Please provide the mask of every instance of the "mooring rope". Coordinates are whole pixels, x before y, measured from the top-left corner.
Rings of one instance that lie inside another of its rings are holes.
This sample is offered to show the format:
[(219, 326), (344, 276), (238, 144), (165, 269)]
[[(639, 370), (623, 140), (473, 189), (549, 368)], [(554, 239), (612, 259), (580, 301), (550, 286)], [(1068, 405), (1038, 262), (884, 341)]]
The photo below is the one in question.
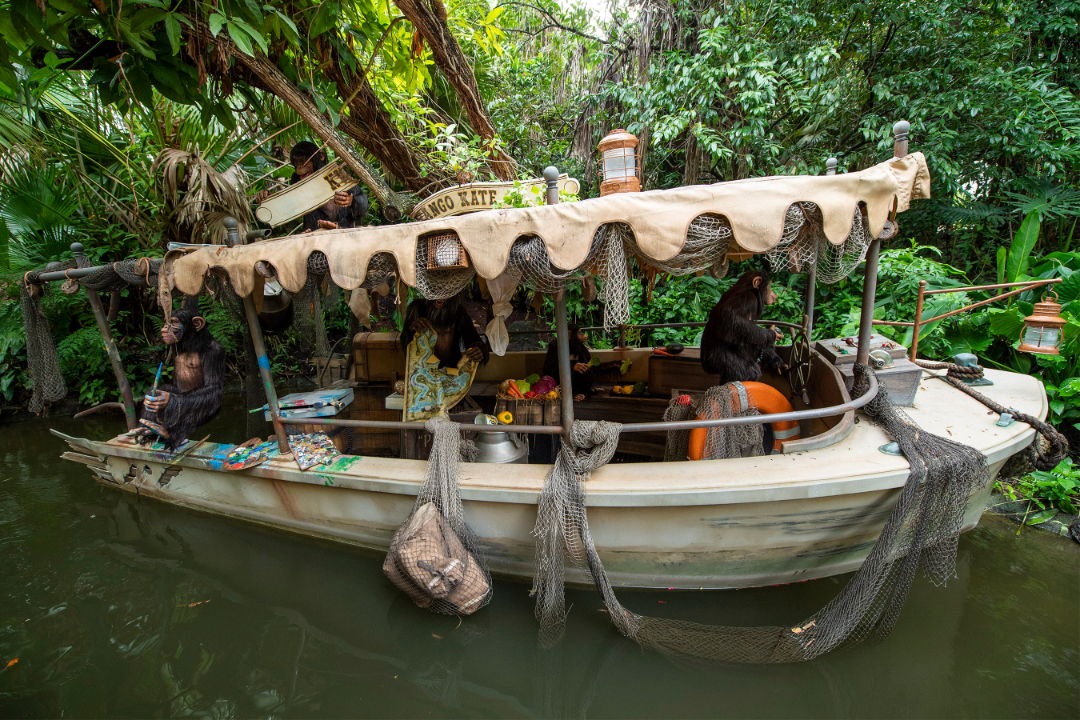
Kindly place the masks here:
[(937, 376), (986, 406), (1000, 415), (1007, 413), (1017, 420), (1030, 426), (1047, 441), (1047, 447), (1044, 451), (1036, 440), (1027, 449), (1031, 460), (1038, 470), (1047, 471), (1057, 466), (1065, 457), (1069, 450), (1069, 444), (1066, 438), (1051, 425), (1035, 417), (1019, 411), (1014, 408), (1007, 408), (965, 384), (964, 379), (981, 379), (985, 373), (982, 366), (967, 367), (947, 362), (935, 362), (917, 359), (912, 362), (923, 368), (933, 370), (945, 369), (948, 373), (944, 376)]

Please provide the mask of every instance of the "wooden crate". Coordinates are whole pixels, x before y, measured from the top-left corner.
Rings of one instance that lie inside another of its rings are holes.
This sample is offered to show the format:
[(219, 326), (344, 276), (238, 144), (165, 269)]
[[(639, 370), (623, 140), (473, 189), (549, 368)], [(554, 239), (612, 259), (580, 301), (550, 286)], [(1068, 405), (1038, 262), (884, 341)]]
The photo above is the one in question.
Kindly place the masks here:
[(561, 403), (560, 399), (550, 400), (526, 399), (515, 398), (504, 395), (498, 395), (496, 399), (495, 412), (496, 416), (506, 411), (510, 412), (513, 417), (513, 424), (522, 425), (561, 425)]
[[(397, 421), (401, 419), (401, 410), (385, 409), (385, 398), (393, 392), (392, 382), (364, 384), (354, 387), (354, 400), (351, 406), (350, 419), (357, 420)], [(353, 454), (389, 457), (398, 457), (400, 452), (400, 432), (394, 429), (353, 428)]]
[(311, 361), (315, 368), (315, 379), (319, 388), (325, 388), (333, 386), (334, 384), (347, 379), (346, 375), (348, 363), (348, 358), (335, 356), (331, 358), (320, 357), (316, 356)]
[(400, 344), (400, 332), (361, 332), (354, 337), (353, 348), (355, 362), (354, 375), (355, 380), (368, 383), (387, 382), (392, 383), (405, 377), (406, 355)]

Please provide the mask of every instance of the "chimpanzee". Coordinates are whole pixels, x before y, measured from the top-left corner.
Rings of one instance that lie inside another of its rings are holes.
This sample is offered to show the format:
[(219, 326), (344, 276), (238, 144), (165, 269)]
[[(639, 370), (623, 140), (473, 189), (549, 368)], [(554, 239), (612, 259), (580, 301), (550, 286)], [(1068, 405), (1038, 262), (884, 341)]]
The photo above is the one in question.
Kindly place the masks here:
[[(572, 387), (574, 401), (581, 401), (590, 395), (600, 392), (601, 388), (596, 385), (596, 371), (613, 370), (621, 366), (621, 361), (612, 361), (594, 366), (590, 365), (592, 357), (590, 350), (585, 344), (588, 338), (587, 333), (575, 324), (569, 324), (568, 329)], [(551, 342), (548, 347), (543, 368), (543, 374), (559, 380), (557, 342)]]
[[(303, 232), (308, 233), (317, 230), (358, 228), (368, 213), (369, 201), (366, 193), (360, 185), (356, 185), (350, 190), (341, 190), (335, 193), (334, 197), (323, 205), (305, 214), (303, 218)], [(304, 140), (296, 143), (290, 152), (290, 162), (295, 170), (289, 181), (290, 184), (295, 184), (324, 167), (327, 162), (325, 153), (314, 142)], [(255, 200), (261, 203), (270, 193), (264, 190), (257, 194)]]
[(156, 395), (144, 401), (144, 414), (142, 425), (147, 432), (140, 437), (140, 442), (148, 443), (161, 436), (167, 449), (174, 452), (195, 429), (215, 417), (221, 408), (225, 370), (225, 351), (206, 327), (206, 321), (200, 314), (197, 297), (191, 295), (160, 330), (164, 342), (175, 347), (174, 384), (159, 385)]
[(774, 304), (777, 298), (771, 289), (771, 276), (767, 269), (744, 273), (732, 288), (725, 292), (711, 311), (702, 336), (700, 352), (702, 367), (707, 373), (720, 375), (719, 383), (756, 381), (760, 378), (763, 365), (775, 373), (785, 372), (787, 366), (774, 349), (775, 342), (783, 336), (777, 331), (756, 325), (766, 305)]
[(419, 296), (409, 303), (401, 337), (402, 346), (407, 353), (409, 344), (417, 333), (425, 329), (433, 329), (439, 336), (435, 346), (435, 354), (440, 361), (440, 367), (456, 367), (463, 356), (485, 364), (489, 357), (489, 349), (466, 311), (460, 294), (448, 299), (430, 300)]

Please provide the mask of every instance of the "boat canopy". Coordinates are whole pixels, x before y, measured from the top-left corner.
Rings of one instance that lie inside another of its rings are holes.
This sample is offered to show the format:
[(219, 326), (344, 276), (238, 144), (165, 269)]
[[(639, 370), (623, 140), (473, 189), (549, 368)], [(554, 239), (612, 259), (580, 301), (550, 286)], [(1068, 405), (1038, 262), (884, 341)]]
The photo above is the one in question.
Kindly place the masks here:
[(912, 200), (930, 197), (930, 180), (924, 154), (916, 152), (855, 172), (834, 175), (766, 177), (645, 192), (616, 194), (577, 202), (516, 209), (499, 209), (404, 224), (318, 232), (234, 247), (216, 246), (174, 251), (167, 255), (160, 288), (166, 296), (174, 287), (186, 294), (199, 294), (208, 272), (227, 275), (236, 293), (247, 297), (256, 285), (254, 266), (260, 261), (271, 265), (283, 289), (298, 293), (307, 279), (308, 258), (315, 252), (324, 253), (333, 283), (344, 289), (356, 289), (364, 283), (369, 263), (377, 253), (391, 253), (396, 261), (399, 279), (411, 286), (417, 286), (417, 245), (422, 238), (445, 232), (456, 232), (477, 274), (490, 281), (505, 271), (512, 247), (519, 238), (534, 236), (542, 240), (552, 267), (569, 272), (588, 264), (594, 237), (603, 226), (622, 224), (632, 232), (633, 251), (644, 260), (662, 264), (678, 255), (686, 243), (690, 224), (701, 216), (722, 216), (730, 226), (732, 239), (745, 251), (767, 253), (782, 243), (788, 209), (797, 204), (815, 204), (821, 213), (820, 227), (828, 244), (842, 246), (852, 231), (852, 219), (861, 204), (865, 207), (865, 220), (870, 238), (879, 236), (891, 213), (907, 211)]

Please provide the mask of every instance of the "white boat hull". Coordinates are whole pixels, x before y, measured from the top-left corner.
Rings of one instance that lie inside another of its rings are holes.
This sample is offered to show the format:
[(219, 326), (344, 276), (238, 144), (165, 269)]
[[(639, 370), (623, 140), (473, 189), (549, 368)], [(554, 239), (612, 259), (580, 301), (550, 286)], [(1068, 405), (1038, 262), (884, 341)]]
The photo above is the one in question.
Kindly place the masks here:
[[(729, 588), (788, 583), (850, 572), (859, 566), (875, 542), (908, 476), (907, 461), (878, 451), (890, 439), (862, 416), (850, 437), (835, 446), (809, 452), (732, 460), (673, 463), (610, 464), (595, 473), (586, 488), (590, 530), (613, 585), (634, 587)], [(150, 453), (122, 437), (104, 442), (67, 439), (107, 484), (174, 504), (384, 552), (393, 533), (411, 510), (426, 467), (422, 461), (347, 456), (317, 471), (300, 472), (291, 459), (276, 459), (240, 473), (217, 470), (229, 446), (203, 444), (166, 473), (171, 457)], [(532, 577), (537, 495), (551, 466), (462, 464), (460, 474), (466, 518), (484, 546), (492, 572), (526, 578)], [(1035, 433), (1025, 424), (996, 427), (997, 415), (940, 380), (925, 377), (909, 415), (924, 429), (976, 447), (987, 455), (994, 478), (1008, 457), (1030, 444)], [(1045, 418), (1046, 399), (1038, 380), (1017, 374), (987, 371), (995, 386), (980, 389), (1006, 406)], [(966, 530), (977, 525), (992, 488), (992, 481), (970, 496), (964, 524)], [(592, 583), (586, 572), (570, 568), (566, 576), (569, 582)]]

